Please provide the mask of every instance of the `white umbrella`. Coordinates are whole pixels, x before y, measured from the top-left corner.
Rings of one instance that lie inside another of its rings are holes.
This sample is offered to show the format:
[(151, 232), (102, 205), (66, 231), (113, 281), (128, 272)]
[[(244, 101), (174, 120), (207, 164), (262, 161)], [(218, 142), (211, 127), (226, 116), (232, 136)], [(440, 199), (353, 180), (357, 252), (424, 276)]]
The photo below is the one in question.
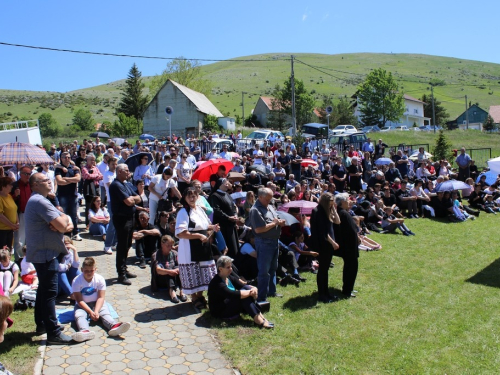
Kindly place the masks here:
[(233, 193), (230, 195), (233, 200), (233, 201), (240, 198), (245, 198), (247, 193), (245, 192), (235, 192), (237, 193)]
[[(418, 160), (418, 156), (419, 152), (418, 150), (414, 152), (409, 156), (409, 159), (414, 161)], [(424, 159), (429, 159), (433, 157), (433, 155), (428, 152), (424, 151)]]

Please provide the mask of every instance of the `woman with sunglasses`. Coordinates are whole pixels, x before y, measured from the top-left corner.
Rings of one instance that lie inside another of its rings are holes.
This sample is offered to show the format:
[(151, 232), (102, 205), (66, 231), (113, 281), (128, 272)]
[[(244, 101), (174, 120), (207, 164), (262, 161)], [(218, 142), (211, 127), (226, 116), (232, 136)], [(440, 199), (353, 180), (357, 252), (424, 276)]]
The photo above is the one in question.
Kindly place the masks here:
[(149, 190), (149, 186), (151, 181), (151, 179), (155, 174), (151, 169), (150, 165), (148, 163), (150, 158), (146, 155), (148, 154), (143, 154), (140, 160), (141, 164), (137, 166), (134, 172), (133, 176), (133, 180), (136, 181), (140, 180), (144, 180), (145, 190)]
[[(0, 343), (4, 342), (4, 335), (7, 329), (13, 326), (14, 321), (9, 317), (13, 311), (13, 307), (12, 303), (9, 298), (4, 296), (0, 296)], [(0, 361), (0, 374), (11, 375), (13, 374), (10, 371), (6, 370), (4, 365)]]
[(195, 188), (189, 188), (183, 191), (181, 202), (184, 207), (178, 212), (175, 230), (175, 235), (179, 238), (178, 259), (181, 284), (185, 293), (191, 295), (191, 299), (195, 307), (199, 309), (206, 308), (207, 302), (203, 295), (203, 291), (207, 290), (210, 280), (216, 275), (217, 271), (209, 242), (212, 232), (218, 232), (220, 229), (219, 225), (212, 225), (204, 210), (196, 204), (198, 198), (198, 194)]

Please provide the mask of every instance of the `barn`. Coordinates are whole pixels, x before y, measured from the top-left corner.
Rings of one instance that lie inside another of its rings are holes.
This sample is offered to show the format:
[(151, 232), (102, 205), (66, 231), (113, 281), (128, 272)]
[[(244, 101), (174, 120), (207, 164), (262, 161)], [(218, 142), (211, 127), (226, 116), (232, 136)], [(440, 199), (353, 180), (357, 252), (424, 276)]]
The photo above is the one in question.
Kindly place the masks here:
[(144, 132), (150, 134), (160, 137), (169, 135), (170, 129), (165, 111), (167, 106), (172, 107), (171, 124), (172, 132), (178, 136), (186, 137), (187, 134), (194, 134), (198, 136), (203, 128), (206, 115), (213, 115), (219, 118), (224, 116), (204, 94), (195, 91), (174, 81), (169, 78), (149, 104), (144, 113), (143, 122)]

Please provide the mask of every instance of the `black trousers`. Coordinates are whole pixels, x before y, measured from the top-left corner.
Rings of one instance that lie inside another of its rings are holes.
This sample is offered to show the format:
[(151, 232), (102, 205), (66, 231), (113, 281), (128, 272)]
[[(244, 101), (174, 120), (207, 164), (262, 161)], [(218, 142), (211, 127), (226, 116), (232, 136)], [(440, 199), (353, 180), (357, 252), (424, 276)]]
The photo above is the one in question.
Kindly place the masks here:
[(4, 246), (8, 246), (10, 250), (13, 246), (13, 240), (14, 234), (13, 230), (0, 230), (0, 248), (3, 248)]
[(135, 241), (136, 245), (136, 256), (140, 258), (151, 258), (152, 254), (157, 250), (156, 248), (158, 241), (159, 237), (153, 236), (146, 236), (141, 239)]
[(179, 275), (175, 276), (175, 277), (168, 275), (157, 275), (156, 278), (157, 287), (162, 288), (171, 288), (174, 290), (178, 289), (176, 288), (181, 288), (181, 284), (180, 280)]
[(117, 240), (116, 255), (116, 266), (117, 272), (119, 277), (124, 277), (127, 271), (126, 263), (128, 255), (128, 251), (132, 244), (132, 238), (134, 226), (134, 215), (129, 216), (113, 213), (113, 223), (115, 227)]
[(350, 295), (353, 290), (358, 271), (358, 257), (343, 257), (344, 262), (343, 273), (343, 282), (342, 293), (346, 295)]
[(248, 297), (243, 299), (227, 299), (224, 301), (225, 305), (225, 309), (221, 316), (223, 318), (230, 318), (240, 314), (240, 313), (245, 312), (249, 314), (253, 318), (260, 313), (260, 310), (252, 297)]
[(328, 274), (333, 255), (332, 251), (328, 249), (322, 249), (319, 253), (318, 259), (319, 265), (317, 276), (317, 281), (318, 293), (319, 297), (326, 297), (329, 295), (328, 288)]
[(463, 181), (470, 177), (470, 169), (469, 167), (465, 168), (460, 168), (459, 166), (458, 171), (458, 180)]

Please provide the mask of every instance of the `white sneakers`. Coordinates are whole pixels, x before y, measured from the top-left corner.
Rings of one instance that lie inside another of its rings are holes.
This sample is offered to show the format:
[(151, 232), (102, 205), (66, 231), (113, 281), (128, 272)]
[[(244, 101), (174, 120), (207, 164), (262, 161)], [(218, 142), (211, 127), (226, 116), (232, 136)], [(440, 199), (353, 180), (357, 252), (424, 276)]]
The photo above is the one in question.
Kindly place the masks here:
[(80, 241), (84, 240), (79, 236), (81, 235), (77, 234), (73, 236), (72, 239), (76, 241)]
[(79, 331), (75, 333), (72, 335), (72, 339), (77, 342), (81, 342), (91, 340), (95, 338), (95, 333), (91, 331), (87, 330), (82, 330), (84, 331)]
[(112, 253), (112, 248), (110, 247), (104, 247), (104, 250), (103, 250), (105, 254), (111, 255)]
[(122, 322), (114, 325), (108, 332), (109, 336), (118, 336), (128, 331), (130, 327), (130, 323), (126, 322)]

